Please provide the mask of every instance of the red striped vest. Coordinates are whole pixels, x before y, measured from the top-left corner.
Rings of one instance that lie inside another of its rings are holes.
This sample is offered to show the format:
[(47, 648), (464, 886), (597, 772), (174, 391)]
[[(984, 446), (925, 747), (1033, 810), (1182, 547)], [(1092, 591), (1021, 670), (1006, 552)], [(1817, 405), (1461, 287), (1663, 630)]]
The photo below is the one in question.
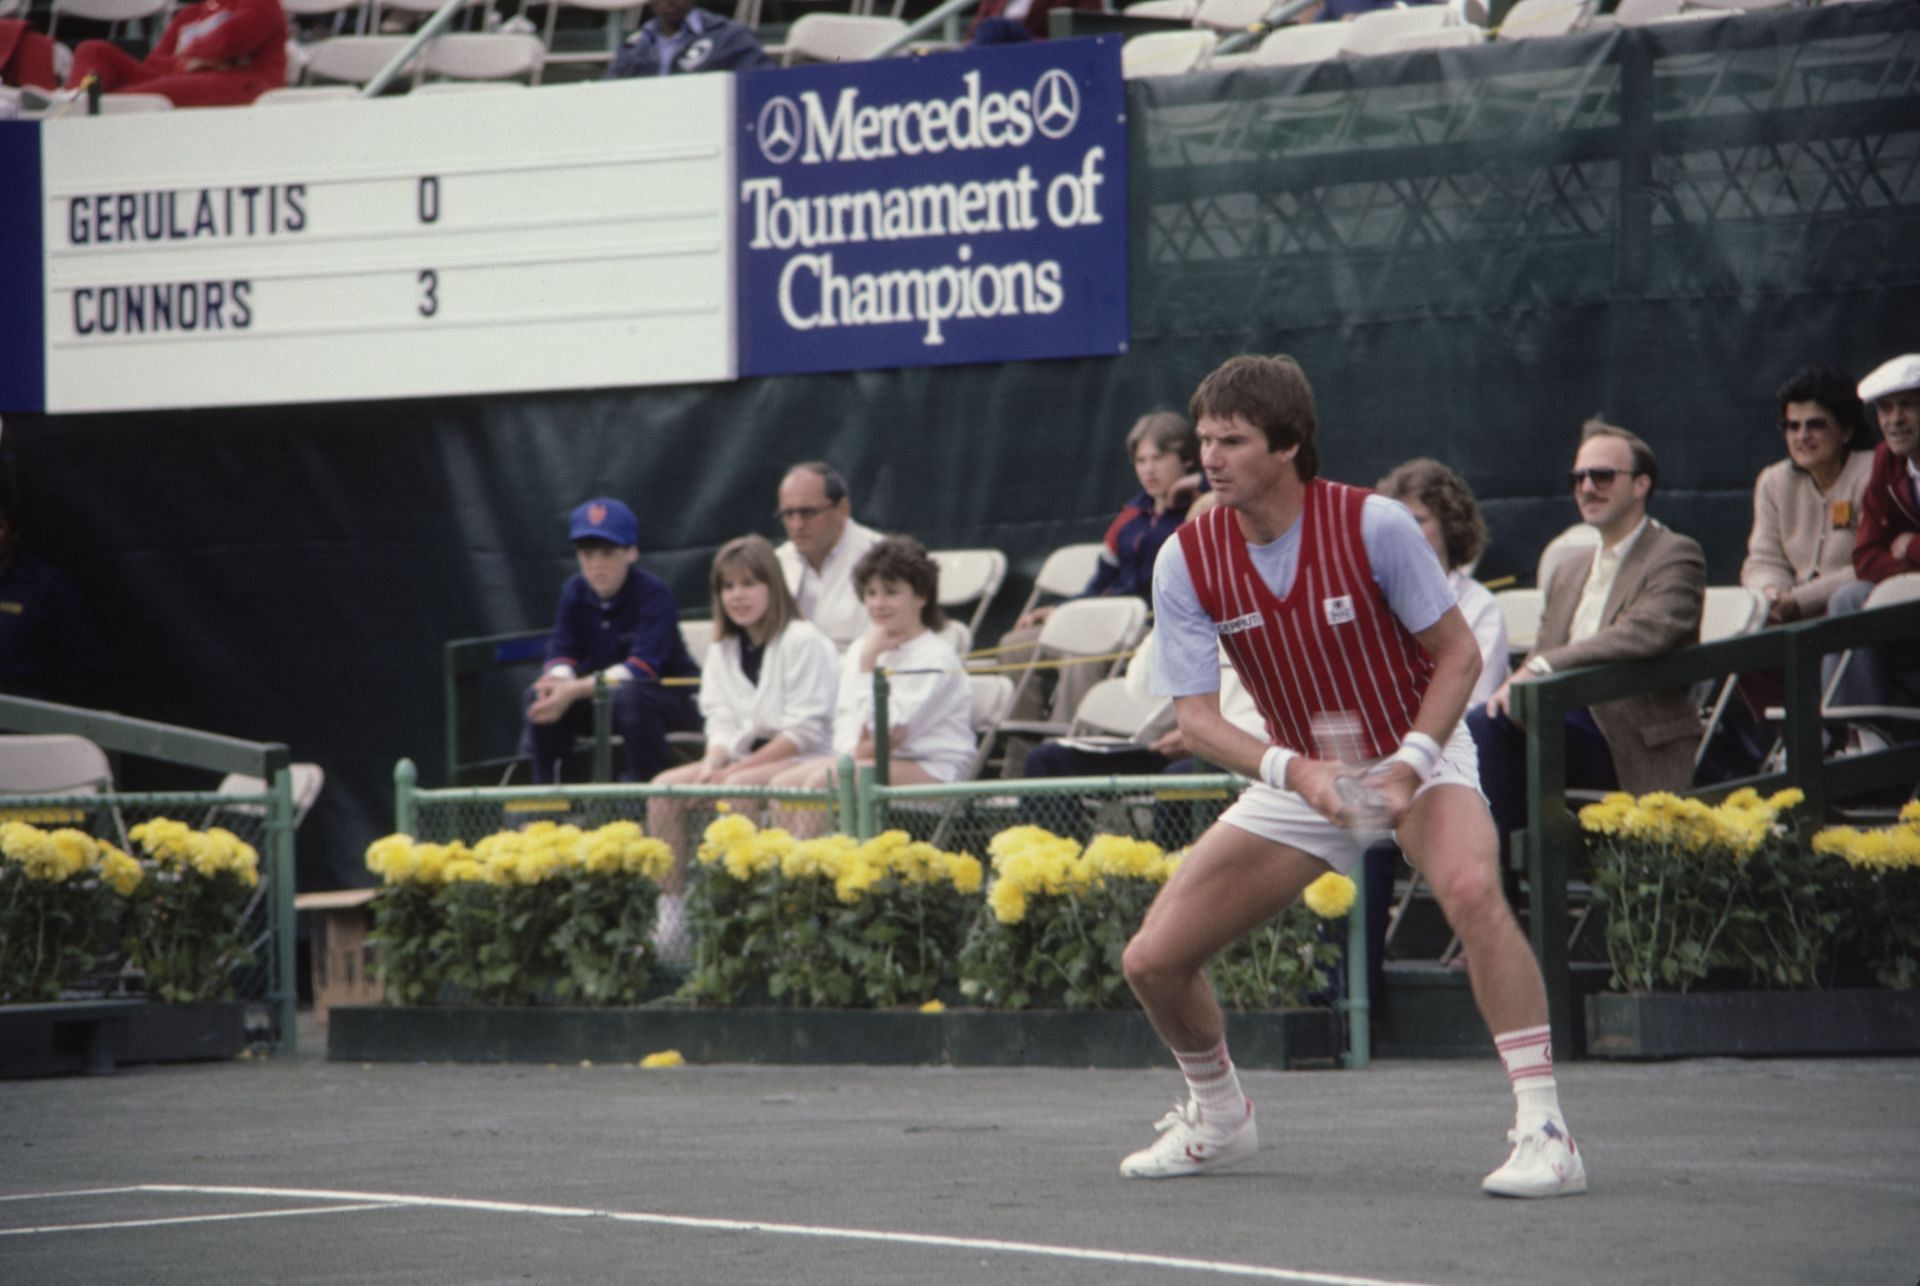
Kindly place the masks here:
[(1374, 579), (1361, 536), (1361, 513), (1368, 491), (1317, 479), (1306, 485), (1296, 577), (1285, 599), (1276, 598), (1255, 567), (1234, 512), (1221, 506), (1184, 525), (1178, 534), (1192, 583), (1234, 666), (1264, 718), (1271, 742), (1319, 757), (1313, 730), (1315, 715), (1349, 712), (1359, 719), (1359, 754), (1368, 760), (1392, 753), (1412, 726), (1433, 669), (1431, 656), (1396, 618)]

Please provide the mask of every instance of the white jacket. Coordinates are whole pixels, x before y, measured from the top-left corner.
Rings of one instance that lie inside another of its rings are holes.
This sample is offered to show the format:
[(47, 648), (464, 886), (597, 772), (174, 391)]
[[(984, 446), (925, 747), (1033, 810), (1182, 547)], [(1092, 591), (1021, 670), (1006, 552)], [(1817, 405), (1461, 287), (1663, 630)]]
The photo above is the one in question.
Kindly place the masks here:
[(749, 683), (741, 667), (740, 637), (736, 635), (710, 644), (702, 670), (699, 698), (709, 752), (723, 748), (732, 762), (748, 755), (756, 742), (784, 734), (793, 741), (799, 758), (822, 756), (829, 751), (837, 684), (838, 653), (831, 640), (806, 620), (796, 619), (765, 647), (757, 686)]
[[(957, 781), (969, 771), (978, 744), (973, 731), (971, 686), (958, 656), (945, 640), (928, 630), (902, 646), (881, 652), (875, 663), (889, 673), (888, 723), (895, 728), (906, 725), (906, 735), (890, 748), (893, 757), (915, 761), (939, 782)], [(836, 754), (851, 754), (873, 719), (873, 675), (859, 668), (860, 645), (856, 644), (843, 656), (832, 744)]]

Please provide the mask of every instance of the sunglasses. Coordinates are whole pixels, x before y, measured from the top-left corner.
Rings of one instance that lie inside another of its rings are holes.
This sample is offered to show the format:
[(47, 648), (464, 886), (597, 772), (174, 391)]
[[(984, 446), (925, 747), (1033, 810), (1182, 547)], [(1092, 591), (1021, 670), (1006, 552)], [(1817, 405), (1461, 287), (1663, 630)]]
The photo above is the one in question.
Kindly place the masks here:
[(834, 506), (830, 504), (825, 506), (796, 506), (776, 510), (775, 517), (783, 523), (794, 522), (808, 522), (829, 512)]
[(1583, 482), (1588, 482), (1596, 489), (1603, 490), (1609, 488), (1617, 477), (1623, 474), (1630, 477), (1638, 475), (1640, 471), (1600, 467), (1570, 470), (1568, 477), (1570, 488), (1577, 490)]
[(1790, 434), (1797, 430), (1803, 429), (1812, 433), (1824, 432), (1834, 427), (1833, 421), (1824, 417), (1810, 417), (1802, 420), (1783, 418), (1780, 423), (1780, 428), (1783, 434)]

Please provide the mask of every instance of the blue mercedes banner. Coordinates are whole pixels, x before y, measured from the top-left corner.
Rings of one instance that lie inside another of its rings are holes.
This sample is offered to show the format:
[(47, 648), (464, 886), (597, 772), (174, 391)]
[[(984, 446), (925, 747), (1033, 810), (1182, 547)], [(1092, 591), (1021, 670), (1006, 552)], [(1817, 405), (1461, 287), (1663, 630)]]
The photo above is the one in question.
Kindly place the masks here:
[(737, 207), (740, 374), (757, 375), (1122, 353), (1128, 344), (1126, 117), (1117, 37), (995, 46), (955, 53), (764, 71), (739, 77)]

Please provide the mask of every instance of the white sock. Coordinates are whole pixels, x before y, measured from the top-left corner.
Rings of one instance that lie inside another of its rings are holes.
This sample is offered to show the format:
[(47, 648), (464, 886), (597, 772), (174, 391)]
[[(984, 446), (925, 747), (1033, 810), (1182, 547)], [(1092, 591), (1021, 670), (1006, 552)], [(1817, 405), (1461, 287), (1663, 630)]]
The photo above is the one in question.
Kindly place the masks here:
[(1565, 1123), (1557, 1096), (1557, 1086), (1553, 1071), (1550, 1026), (1540, 1026), (1495, 1035), (1495, 1043), (1508, 1075), (1516, 1100), (1516, 1129), (1529, 1129), (1547, 1119), (1564, 1128)]
[(1201, 1120), (1227, 1128), (1235, 1127), (1245, 1118), (1249, 1105), (1240, 1085), (1224, 1039), (1214, 1049), (1198, 1052), (1173, 1052), (1195, 1102), (1199, 1105)]

